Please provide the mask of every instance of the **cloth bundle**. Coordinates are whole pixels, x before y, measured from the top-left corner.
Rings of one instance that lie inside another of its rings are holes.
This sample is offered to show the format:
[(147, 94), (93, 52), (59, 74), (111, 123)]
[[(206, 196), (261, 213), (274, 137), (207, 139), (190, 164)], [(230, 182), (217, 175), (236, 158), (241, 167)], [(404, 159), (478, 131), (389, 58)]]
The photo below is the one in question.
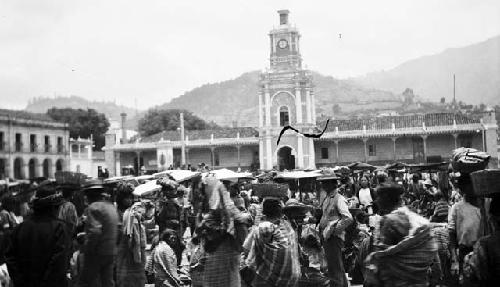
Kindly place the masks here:
[[(437, 255), (437, 245), (434, 239), (429, 224), (419, 226), (413, 233), (411, 226), (408, 231), (408, 225), (416, 225), (410, 223), (414, 220), (410, 217), (400, 223), (396, 222), (398, 217), (403, 218), (407, 217), (400, 213), (398, 213), (385, 223), (393, 225), (393, 231), (401, 228), (410, 232), (405, 238), (394, 245), (381, 245), (383, 250), (374, 252), (369, 255), (366, 261), (368, 265), (367, 283), (371, 286), (380, 286), (385, 282), (391, 282), (395, 286), (406, 286), (413, 283), (416, 286), (425, 285), (429, 277), (430, 268)], [(406, 234), (405, 231), (400, 233)]]
[(470, 173), (479, 170), (484, 169), (487, 165), (491, 156), (485, 152), (481, 151), (471, 148), (458, 148), (453, 151), (452, 161), (452, 165), (454, 170), (462, 173)]

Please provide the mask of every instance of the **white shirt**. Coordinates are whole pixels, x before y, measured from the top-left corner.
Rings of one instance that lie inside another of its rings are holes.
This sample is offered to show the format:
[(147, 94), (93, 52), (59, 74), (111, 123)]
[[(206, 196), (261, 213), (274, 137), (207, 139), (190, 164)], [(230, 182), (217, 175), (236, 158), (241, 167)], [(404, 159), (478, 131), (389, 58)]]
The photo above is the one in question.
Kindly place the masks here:
[(361, 188), (359, 191), (359, 198), (360, 204), (364, 206), (371, 205), (373, 201), (373, 200), (370, 193), (370, 189), (368, 188)]

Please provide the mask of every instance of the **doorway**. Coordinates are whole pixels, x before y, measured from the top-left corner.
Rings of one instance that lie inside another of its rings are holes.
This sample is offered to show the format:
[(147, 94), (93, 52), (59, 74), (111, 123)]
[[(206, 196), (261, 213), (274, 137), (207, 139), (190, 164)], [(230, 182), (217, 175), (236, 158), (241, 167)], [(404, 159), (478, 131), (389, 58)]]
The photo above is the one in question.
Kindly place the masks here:
[(287, 170), (291, 170), (295, 169), (295, 157), (292, 153), (292, 148), (288, 147), (289, 146), (284, 146), (279, 149), (277, 153), (278, 165), (278, 169), (281, 171), (286, 169)]

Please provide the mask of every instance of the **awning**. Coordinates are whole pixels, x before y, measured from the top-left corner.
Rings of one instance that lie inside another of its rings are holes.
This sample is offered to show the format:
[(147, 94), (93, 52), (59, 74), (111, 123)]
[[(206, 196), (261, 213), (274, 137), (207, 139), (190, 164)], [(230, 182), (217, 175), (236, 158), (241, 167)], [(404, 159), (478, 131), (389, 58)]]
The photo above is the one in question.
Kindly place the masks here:
[(137, 196), (146, 196), (152, 194), (157, 191), (161, 190), (161, 185), (158, 185), (156, 180), (152, 180), (138, 186), (134, 189), (133, 194)]

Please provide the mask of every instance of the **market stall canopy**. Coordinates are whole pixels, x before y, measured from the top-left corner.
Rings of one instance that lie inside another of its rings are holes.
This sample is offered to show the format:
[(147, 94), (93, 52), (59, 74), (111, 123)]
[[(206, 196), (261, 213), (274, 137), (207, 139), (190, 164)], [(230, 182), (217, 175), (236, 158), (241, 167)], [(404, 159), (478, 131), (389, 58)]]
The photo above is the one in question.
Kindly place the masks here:
[(412, 164), (408, 164), (406, 168), (411, 172), (433, 172), (446, 171), (449, 169), (449, 165), (451, 165), (447, 162), (443, 162), (439, 163), (432, 163)]
[(284, 172), (277, 175), (276, 178), (289, 179), (293, 179), (310, 178), (314, 178), (318, 177), (322, 175), (320, 171), (304, 171), (300, 170), (298, 171), (294, 171)]
[(136, 187), (133, 192), (134, 195), (142, 197), (142, 196), (146, 196), (152, 194), (157, 191), (161, 190), (162, 186), (158, 184), (156, 180), (153, 180), (149, 181)]
[(372, 171), (376, 169), (376, 167), (367, 163), (359, 162), (355, 162), (357, 163), (352, 163), (347, 166), (352, 170), (368, 170)]
[(396, 163), (388, 164), (384, 167), (386, 171), (387, 170), (399, 170), (404, 169), (409, 165), (401, 162), (394, 162)]
[(134, 177), (132, 175), (128, 175), (126, 176), (118, 176), (105, 179), (104, 179), (103, 183), (113, 183), (117, 182), (124, 181), (134, 180)]
[(178, 182), (189, 180), (201, 174), (199, 173), (201, 172), (195, 172), (188, 170), (166, 170), (161, 172), (153, 174), (154, 178), (158, 178), (169, 177)]
[(223, 168), (224, 169), (214, 170), (209, 172), (207, 176), (213, 176), (220, 180), (229, 180), (248, 179), (252, 179), (254, 178), (251, 173), (239, 172), (235, 172), (231, 170)]
[(154, 175), (143, 175), (135, 177), (135, 179), (139, 181), (150, 180), (154, 179)]

